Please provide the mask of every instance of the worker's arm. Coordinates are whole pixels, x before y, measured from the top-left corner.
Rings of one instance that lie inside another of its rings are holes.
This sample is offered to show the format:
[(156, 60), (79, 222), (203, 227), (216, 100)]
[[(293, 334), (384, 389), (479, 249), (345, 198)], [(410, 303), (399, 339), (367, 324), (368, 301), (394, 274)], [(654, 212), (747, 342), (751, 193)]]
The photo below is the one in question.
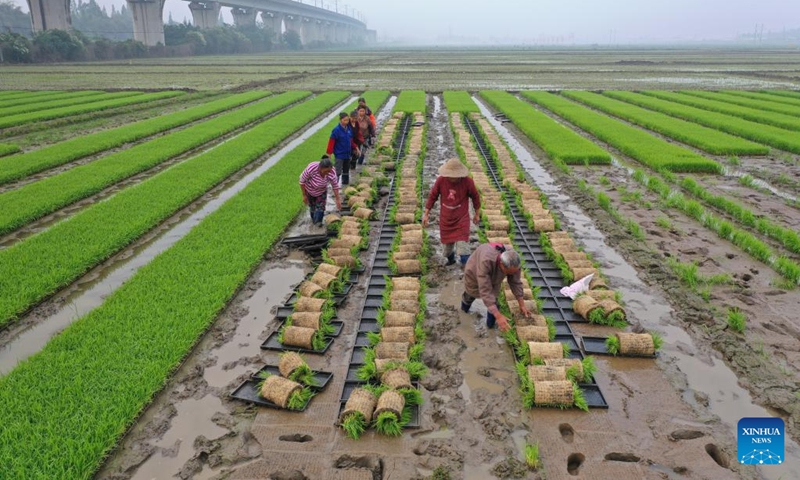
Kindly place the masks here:
[(427, 226), (429, 219), (429, 215), (430, 211), (437, 201), (440, 194), (440, 188), (441, 182), (439, 177), (435, 182), (432, 188), (425, 206), (425, 210), (422, 221), (423, 226)]

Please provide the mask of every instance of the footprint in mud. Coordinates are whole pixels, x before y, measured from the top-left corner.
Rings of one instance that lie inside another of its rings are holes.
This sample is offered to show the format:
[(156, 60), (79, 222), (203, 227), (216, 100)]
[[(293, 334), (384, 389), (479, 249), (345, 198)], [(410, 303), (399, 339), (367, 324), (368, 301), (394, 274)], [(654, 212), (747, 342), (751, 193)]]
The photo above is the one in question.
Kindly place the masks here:
[(708, 444), (705, 446), (705, 450), (718, 465), (724, 468), (729, 468), (729, 461), (728, 457), (719, 447), (714, 444)]
[(689, 440), (699, 438), (704, 436), (703, 432), (695, 430), (688, 430), (683, 429), (677, 430), (669, 434), (668, 438), (672, 441), (685, 440)]
[(640, 457), (630, 453), (624, 453), (613, 452), (604, 456), (605, 460), (612, 461), (635, 463), (640, 461)]
[(567, 443), (572, 443), (574, 439), (574, 430), (572, 426), (566, 423), (561, 423), (558, 428), (563, 440)]
[(335, 469), (364, 469), (370, 471), (372, 474), (373, 480), (381, 480), (383, 477), (383, 470), (384, 466), (381, 458), (376, 456), (366, 456), (356, 457), (348, 455), (344, 455), (335, 460), (334, 465)]
[(585, 456), (581, 453), (573, 453), (568, 457), (568, 461), (567, 470), (570, 475), (577, 476), (585, 460)]
[(283, 435), (279, 437), (279, 440), (282, 441), (300, 443), (305, 443), (313, 440), (313, 436), (302, 434), (294, 434), (290, 435)]
[(272, 474), (267, 478), (270, 480), (309, 480), (309, 477), (305, 476), (302, 472), (298, 470), (287, 472), (277, 472)]

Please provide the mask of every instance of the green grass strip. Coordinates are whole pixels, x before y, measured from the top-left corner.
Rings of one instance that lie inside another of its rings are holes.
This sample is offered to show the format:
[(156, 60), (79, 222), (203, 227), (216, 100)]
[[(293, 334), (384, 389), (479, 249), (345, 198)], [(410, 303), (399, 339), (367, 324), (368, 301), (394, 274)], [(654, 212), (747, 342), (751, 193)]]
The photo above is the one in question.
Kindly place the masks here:
[(595, 164), (611, 164), (611, 156), (598, 146), (539, 111), (529, 104), (506, 92), (498, 91), (481, 91), (480, 96), (496, 109), (504, 114), (531, 140), (544, 150), (551, 159), (572, 165)]
[(38, 100), (21, 105), (0, 109), (0, 117), (6, 117), (45, 110), (59, 108), (105, 100), (138, 96), (142, 95), (142, 92), (135, 91), (125, 92), (107, 93), (100, 91), (86, 91), (84, 92), (78, 92), (72, 96), (66, 98), (49, 101), (40, 101)]
[(643, 107), (700, 124), (783, 150), (800, 154), (800, 141), (796, 133), (768, 125), (761, 124), (743, 119), (684, 105), (637, 93), (620, 91), (604, 91), (604, 95)]
[(670, 101), (723, 114), (741, 118), (761, 124), (768, 125), (795, 131), (800, 131), (800, 119), (796, 117), (770, 112), (766, 112), (751, 108), (738, 106), (723, 102), (700, 97), (683, 92), (653, 91), (642, 91), (643, 94)]
[(116, 98), (77, 105), (50, 109), (42, 111), (10, 116), (0, 119), (0, 128), (22, 125), (28, 123), (48, 120), (82, 114), (102, 111), (108, 109), (172, 98), (185, 95), (185, 92), (179, 91), (169, 91), (147, 94), (139, 94), (122, 98)]
[(704, 99), (723, 102), (760, 111), (774, 112), (795, 117), (800, 116), (800, 107), (795, 107), (777, 102), (766, 100), (753, 99), (726, 92), (692, 91), (686, 91), (682, 93)]
[(770, 102), (786, 106), (800, 107), (800, 97), (795, 98), (778, 95), (769, 92), (759, 91), (761, 92), (745, 91), (727, 90), (720, 93), (725, 93), (729, 95), (763, 101), (764, 102)]
[[(13, 107), (22, 106), (30, 106), (30, 108), (34, 108), (43, 103), (62, 101), (71, 99), (88, 98), (84, 101), (94, 101), (89, 99), (91, 96), (98, 96), (106, 92), (100, 91), (78, 91), (76, 92), (53, 92), (48, 95), (38, 95), (34, 97), (26, 96), (3, 101), (0, 101), (0, 111)], [(29, 109), (24, 111), (30, 111), (41, 110), (37, 107), (35, 110)], [(44, 107), (48, 109), (53, 107)]]
[(721, 166), (716, 162), (685, 148), (670, 143), (640, 129), (627, 125), (552, 93), (527, 91), (522, 93), (525, 97), (557, 114), (632, 158), (656, 170), (663, 168), (676, 172), (707, 172), (716, 173), (721, 171)]
[(10, 144), (0, 144), (0, 157), (8, 155), (19, 152), (22, 150), (16, 145)]
[(267, 152), (297, 130), (345, 98), (346, 92), (327, 92), (264, 122), (222, 145), (172, 167), (140, 184), (124, 190), (105, 201), (96, 204), (43, 232), (0, 252), (0, 326), (9, 323), (15, 317), (60, 288), (70, 283), (98, 263), (118, 251), (229, 176)]
[(13, 99), (22, 98), (34, 98), (38, 96), (44, 96), (51, 95), (62, 91), (51, 91), (53, 90), (45, 91), (46, 90), (38, 91), (21, 91), (6, 91), (0, 92), (0, 101), (5, 101)]
[(783, 90), (763, 90), (759, 92), (781, 97), (795, 99), (800, 99), (800, 92), (795, 91)]
[(563, 91), (563, 95), (611, 115), (615, 116), (715, 155), (765, 155), (769, 152), (769, 148), (717, 130), (679, 119), (594, 93), (585, 91)]
[[(137, 416), (164, 386), (167, 379), (259, 263), (287, 226), (304, 208), (296, 180), (309, 162), (317, 158), (334, 125), (335, 120), (310, 138), (197, 225), (188, 235), (139, 271), (97, 309), (78, 320), (55, 338), (40, 352), (22, 363), (0, 382), (0, 425), (0, 478), (51, 479), (57, 478), (86, 479), (91, 477)], [(371, 92), (364, 96), (373, 105), (379, 105), (389, 92)], [(255, 149), (257, 142), (242, 141), (239, 149)], [(341, 95), (324, 94), (329, 100)]]
[(156, 134), (259, 99), (269, 95), (269, 92), (254, 91), (222, 98), (178, 112), (141, 121), (116, 128), (78, 137), (47, 147), (0, 160), (0, 185), (23, 178), (32, 174), (110, 149), (119, 147), (131, 142)]
[(401, 92), (393, 109), (393, 112), (401, 112), (410, 113), (419, 112), (426, 113), (426, 92), (419, 90), (407, 90)]
[(109, 186), (160, 164), (172, 158), (199, 147), (224, 135), (273, 113), (308, 96), (311, 92), (289, 92), (226, 114), (213, 119), (139, 145), (31, 184), (0, 194), (0, 234), (8, 233), (30, 222), (98, 192)]
[(476, 103), (472, 99), (469, 93), (465, 91), (444, 91), (443, 96), (444, 102), (448, 111), (452, 113), (454, 112), (463, 113), (471, 113), (480, 111)]

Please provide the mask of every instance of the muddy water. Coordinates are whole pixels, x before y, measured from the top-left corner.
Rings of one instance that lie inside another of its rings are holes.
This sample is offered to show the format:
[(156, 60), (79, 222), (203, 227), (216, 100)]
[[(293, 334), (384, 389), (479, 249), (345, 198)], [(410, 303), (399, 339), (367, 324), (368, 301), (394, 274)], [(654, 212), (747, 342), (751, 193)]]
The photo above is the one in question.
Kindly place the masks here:
[[(664, 335), (664, 347), (660, 356), (662, 362), (674, 365), (684, 376), (689, 388), (684, 392), (683, 399), (701, 412), (703, 408), (695, 398), (695, 392), (702, 392), (708, 399), (708, 409), (729, 427), (731, 438), (736, 438), (736, 425), (742, 417), (764, 417), (773, 416), (769, 411), (753, 403), (751, 394), (739, 385), (737, 375), (711, 353), (698, 349), (689, 334), (679, 326), (672, 309), (660, 293), (650, 288), (640, 280), (634, 267), (605, 242), (604, 236), (595, 225), (557, 184), (534, 156), (492, 114), (480, 100), (473, 97), (483, 113), (507, 143), (536, 184), (548, 197), (553, 205), (557, 205), (574, 235), (603, 267), (603, 272), (617, 289), (622, 292), (628, 311), (645, 329), (657, 331)], [(766, 478), (800, 478), (800, 447), (794, 442), (787, 438), (786, 451), (787, 463), (781, 466), (763, 467), (759, 472)], [(622, 367), (622, 362), (615, 362), (614, 367)]]
[[(126, 253), (117, 256), (75, 282), (77, 286), (65, 300), (64, 306), (35, 322), (20, 320), (27, 328), (6, 333), (0, 337), (3, 346), (0, 350), (0, 375), (5, 374), (20, 362), (42, 349), (52, 336), (60, 332), (74, 321), (100, 305), (106, 297), (117, 289), (143, 266), (187, 235), (191, 229), (257, 178), (268, 170), (291, 151), (323, 127), (339, 114), (336, 107), (332, 113), (312, 125), (301, 134), (271, 156), (262, 164), (237, 181), (224, 184), (205, 196), (193, 206), (197, 210), (185, 219), (179, 214), (180, 222)], [(345, 104), (355, 101), (353, 96)]]

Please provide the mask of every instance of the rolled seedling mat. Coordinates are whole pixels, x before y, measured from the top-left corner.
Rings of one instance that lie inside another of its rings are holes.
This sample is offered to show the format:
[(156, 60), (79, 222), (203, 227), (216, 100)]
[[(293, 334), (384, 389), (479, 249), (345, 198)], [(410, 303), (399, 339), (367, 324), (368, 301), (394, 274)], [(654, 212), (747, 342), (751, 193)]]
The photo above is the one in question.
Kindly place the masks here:
[(417, 252), (396, 252), (392, 254), (395, 262), (399, 261), (412, 260), (416, 260), (420, 254)]
[(398, 420), (401, 418), (403, 409), (405, 406), (405, 399), (402, 394), (394, 390), (386, 390), (381, 395), (378, 400), (376, 409), (373, 415), (377, 418), (381, 413), (390, 412), (394, 414)]
[(355, 204), (360, 204), (364, 205), (365, 201), (366, 200), (362, 197), (358, 195), (354, 195), (350, 197), (349, 197), (347, 201), (348, 205), (352, 208)]
[(415, 315), (407, 312), (397, 311), (385, 311), (384, 328), (399, 327), (414, 327), (416, 324), (416, 319)]
[(296, 312), (291, 316), (292, 326), (299, 327), (307, 328), (317, 330), (320, 328), (321, 318), (321, 312)]
[(496, 243), (505, 245), (509, 245), (511, 242), (510, 237), (506, 236), (502, 237), (490, 237), (487, 239), (489, 243)]
[(585, 252), (566, 252), (560, 255), (566, 261), (587, 260), (588, 258)]
[(380, 332), (382, 341), (391, 343), (400, 342), (404, 342), (410, 344), (416, 343), (415, 331), (413, 327), (384, 327)]
[[(553, 239), (549, 239), (552, 247), (557, 250), (565, 246), (574, 246), (575, 244), (571, 238), (557, 238)], [(566, 251), (572, 251), (571, 249)]]
[(551, 231), (555, 229), (555, 221), (551, 218), (544, 218), (540, 219), (534, 219), (534, 232), (544, 232)]
[(548, 323), (545, 317), (541, 315), (532, 314), (530, 318), (522, 317), (515, 319), (515, 323), (519, 326), (528, 326), (547, 327)]
[(560, 342), (528, 342), (530, 354), (531, 363), (535, 363), (535, 359), (564, 358), (564, 348)]
[(560, 359), (544, 359), (545, 366), (556, 368), (564, 368), (566, 372), (566, 370), (572, 367), (577, 367), (577, 376), (576, 380), (580, 382), (584, 380), (583, 363), (578, 359), (569, 358), (569, 359), (562, 358)]
[(390, 299), (393, 304), (396, 301), (405, 300), (414, 301), (418, 301), (419, 294), (418, 291), (410, 290), (393, 290), (390, 295)]
[(595, 275), (590, 282), (589, 287), (590, 290), (607, 290), (608, 287), (604, 279), (598, 275)]
[(622, 312), (622, 320), (626, 319), (626, 315), (623, 307), (618, 304), (615, 300), (611, 299), (604, 299), (599, 302), (599, 304), (603, 309), (605, 315), (607, 316), (615, 312)]
[(571, 269), (575, 281), (579, 280), (591, 274), (596, 274), (599, 272), (594, 268), (580, 268), (576, 269)]
[(348, 186), (344, 191), (344, 194), (347, 196), (353, 195), (357, 193), (358, 193), (358, 189), (356, 187), (352, 186)]
[(507, 231), (497, 230), (486, 230), (485, 233), (486, 237), (489, 238), (494, 237), (505, 236), (509, 233)]
[(301, 297), (312, 297), (316, 294), (325, 290), (318, 285), (309, 281), (303, 281), (298, 290)]
[[(418, 247), (417, 251), (421, 251), (423, 245), (423, 241), (421, 237), (401, 237), (399, 242), (399, 246), (412, 245)], [(398, 249), (398, 251), (407, 251), (409, 250)]]
[(310, 350), (313, 349), (313, 338), (316, 333), (315, 329), (293, 326), (285, 328), (283, 335), (283, 344), (290, 346), (299, 347)]
[(301, 384), (280, 376), (272, 375), (265, 380), (261, 389), (261, 396), (267, 400), (283, 408), (287, 408), (289, 400), (294, 393), (299, 391), (303, 388)]
[[(352, 256), (351, 248), (327, 248), (327, 256), (331, 257)], [(326, 272), (321, 272), (324, 273)]]
[(550, 341), (549, 329), (545, 326), (516, 326), (516, 332), (521, 342), (537, 342), (546, 343)]
[[(511, 312), (513, 319), (515, 319), (523, 317), (519, 308), (518, 302), (512, 296), (512, 300), (508, 300), (509, 311)], [(527, 300), (523, 302), (529, 312), (534, 313), (538, 311), (538, 306), (535, 301), (531, 300)]]
[(310, 281), (324, 289), (328, 289), (331, 283), (337, 280), (336, 276), (330, 275), (326, 273), (322, 272), (317, 272), (311, 277)]
[(573, 303), (573, 310), (579, 315), (585, 319), (588, 320), (591, 312), (597, 309), (602, 309), (602, 308), (599, 302), (590, 296), (586, 295), (580, 295)]
[(306, 297), (300, 297), (294, 305), (294, 312), (299, 313), (312, 313), (321, 312), (327, 300), (326, 299), (322, 299)]
[(402, 260), (394, 262), (397, 264), (397, 274), (417, 274), (421, 273), (421, 265), (419, 260)]
[(548, 240), (559, 239), (571, 238), (568, 232), (564, 231), (555, 231), (547, 234), (547, 236)]
[(567, 380), (566, 367), (562, 366), (532, 365), (528, 367), (528, 373), (530, 380), (536, 383), (544, 381), (562, 381)]
[[(390, 302), (390, 309), (396, 311), (401, 311), (410, 313), (415, 315), (419, 314), (420, 306), (418, 300), (414, 300), (392, 299)], [(393, 295), (398, 292), (392, 292)]]
[(397, 213), (395, 216), (396, 223), (401, 224), (411, 224), (415, 222), (415, 213)]
[(422, 248), (421, 242), (418, 243), (400, 244), (397, 249), (397, 252), (414, 252), (417, 256), (421, 252)]
[(552, 246), (553, 250), (558, 254), (562, 255), (569, 252), (575, 252), (579, 251), (576, 245), (572, 243), (570, 239), (570, 243), (564, 243)]
[(377, 359), (408, 361), (409, 357), (409, 344), (405, 342), (385, 342), (381, 341), (375, 348)]
[(420, 224), (411, 224), (407, 225), (403, 225), (400, 229), (404, 232), (415, 231), (422, 231), (422, 225)]
[(342, 270), (342, 268), (328, 263), (322, 263), (317, 267), (316, 272), (321, 272), (338, 277)]
[(345, 248), (349, 249), (356, 246), (360, 245), (362, 241), (362, 237), (359, 235), (342, 235), (341, 237), (331, 242), (330, 248)]
[(570, 406), (574, 404), (574, 399), (573, 382), (566, 380), (561, 381), (546, 381), (534, 382), (535, 395), (534, 396), (534, 403), (537, 405), (565, 405)]
[(334, 223), (342, 220), (341, 216), (336, 214), (328, 214), (324, 219), (324, 221), (326, 225), (330, 225)]
[(342, 235), (355, 236), (360, 236), (361, 232), (361, 227), (357, 225), (349, 223), (341, 227), (340, 232)]
[(418, 278), (412, 277), (395, 277), (391, 279), (392, 283), (392, 287), (394, 291), (413, 291), (418, 293), (420, 289), (420, 282)]
[(359, 413), (363, 416), (367, 423), (371, 423), (378, 401), (378, 400), (374, 394), (367, 390), (362, 388), (356, 388), (350, 395), (345, 405), (345, 407), (340, 417), (340, 422), (344, 421), (348, 416), (354, 413)]
[(509, 221), (507, 220), (490, 220), (489, 223), (490, 227), (494, 230), (508, 231), (509, 230), (511, 225)]
[(280, 357), (278, 368), (281, 376), (288, 378), (299, 368), (306, 366), (306, 363), (299, 354), (292, 352), (287, 352)]
[(590, 290), (586, 292), (586, 296), (592, 297), (599, 302), (603, 300), (608, 300), (606, 299), (614, 300), (615, 296), (615, 292), (611, 290)]
[(619, 352), (622, 355), (640, 355), (651, 356), (655, 355), (655, 348), (652, 336), (650, 334), (620, 333), (615, 334), (619, 340), (620, 345)]
[(356, 258), (351, 255), (345, 256), (334, 256), (329, 258), (334, 262), (335, 265), (343, 267), (356, 267), (357, 263)]
[(568, 266), (573, 272), (577, 269), (593, 268), (594, 264), (586, 258), (582, 259), (565, 260), (565, 262)]
[(361, 207), (363, 208), (361, 208), (355, 209), (354, 216), (360, 219), (369, 219), (372, 215), (374, 211), (370, 209)]
[(415, 387), (412, 385), (409, 372), (403, 367), (398, 367), (385, 371), (381, 376), (381, 383), (390, 387), (393, 389), (403, 389), (407, 388), (410, 389)]

